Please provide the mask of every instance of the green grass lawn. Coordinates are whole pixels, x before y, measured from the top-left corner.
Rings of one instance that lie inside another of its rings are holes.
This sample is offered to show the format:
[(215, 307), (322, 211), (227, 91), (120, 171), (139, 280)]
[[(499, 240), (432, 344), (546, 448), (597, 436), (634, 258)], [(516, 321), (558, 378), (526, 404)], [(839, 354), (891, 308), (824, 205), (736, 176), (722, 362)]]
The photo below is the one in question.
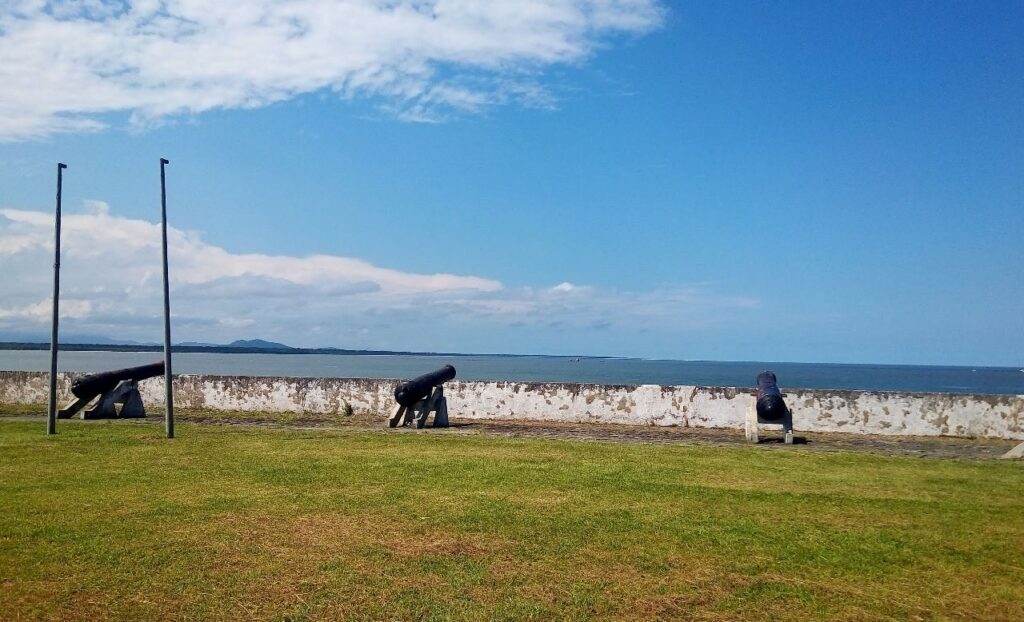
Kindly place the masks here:
[(657, 619), (735, 620), (1024, 619), (1024, 469), (1020, 464), (947, 461), (757, 447), (660, 446), (496, 438), (429, 431), (422, 433), (359, 433), (180, 425), (177, 440), (161, 439), (161, 427), (120, 422), (61, 422), (59, 436), (47, 438), (44, 422), (0, 422), (0, 619), (534, 620)]

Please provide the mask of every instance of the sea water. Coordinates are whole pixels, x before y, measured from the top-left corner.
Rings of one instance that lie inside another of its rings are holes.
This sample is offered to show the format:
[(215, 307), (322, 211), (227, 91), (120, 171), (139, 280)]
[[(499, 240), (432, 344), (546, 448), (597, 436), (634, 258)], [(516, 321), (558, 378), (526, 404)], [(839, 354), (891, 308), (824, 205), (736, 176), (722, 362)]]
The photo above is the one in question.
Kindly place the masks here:
[[(1024, 372), (1017, 368), (762, 362), (730, 362), (524, 356), (486, 356), (273, 354), (177, 353), (173, 355), (173, 371), (177, 374), (314, 377), (407, 378), (430, 371), (448, 363), (455, 366), (461, 380), (722, 386), (752, 387), (757, 373), (765, 369), (774, 370), (783, 388), (846, 389), (917, 392), (939, 392), (1024, 395)], [(60, 353), (58, 368), (65, 371), (94, 372), (144, 364), (163, 359), (160, 352), (69, 351)], [(45, 371), (49, 369), (49, 351), (0, 350), (0, 370)]]

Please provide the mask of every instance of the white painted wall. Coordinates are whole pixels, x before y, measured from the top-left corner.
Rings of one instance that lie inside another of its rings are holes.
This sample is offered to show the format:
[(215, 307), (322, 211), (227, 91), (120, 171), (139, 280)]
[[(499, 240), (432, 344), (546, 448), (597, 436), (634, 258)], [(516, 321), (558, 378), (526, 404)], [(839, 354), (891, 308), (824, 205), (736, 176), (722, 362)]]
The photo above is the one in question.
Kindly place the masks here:
[[(568, 383), (452, 382), (445, 385), (452, 419), (505, 419), (742, 429), (752, 397), (750, 390), (730, 388), (645, 385), (597, 385)], [(1024, 440), (1024, 396), (812, 390), (788, 390), (786, 400), (794, 412), (794, 426), (797, 431), (897, 435), (993, 437)], [(369, 412), (384, 418), (393, 412), (395, 379), (366, 379), (201, 376), (183, 375), (175, 377), (175, 405), (185, 408), (244, 411), (339, 413), (346, 402), (357, 412)], [(45, 404), (47, 388), (47, 373), (0, 371), (0, 403)], [(144, 381), (141, 386), (146, 404), (163, 404), (163, 377)], [(60, 374), (58, 387), (62, 402), (69, 396), (70, 381), (77, 375)]]

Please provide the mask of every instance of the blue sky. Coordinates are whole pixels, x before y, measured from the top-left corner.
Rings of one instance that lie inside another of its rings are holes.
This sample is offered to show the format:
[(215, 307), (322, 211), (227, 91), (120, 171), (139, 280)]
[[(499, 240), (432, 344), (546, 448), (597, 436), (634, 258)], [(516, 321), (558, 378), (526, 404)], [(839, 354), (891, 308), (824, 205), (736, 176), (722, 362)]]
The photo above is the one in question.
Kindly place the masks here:
[[(22, 1), (0, 16), (0, 85), (0, 140), (0, 335), (47, 335), (54, 162), (66, 161), (65, 213), (78, 216), (65, 239), (65, 334), (118, 335), (142, 341), (160, 341), (155, 224), (159, 215), (158, 157), (168, 157), (170, 222), (180, 235), (172, 253), (174, 339), (221, 342), (257, 336), (296, 345), (456, 351), (620, 355), (664, 358), (832, 362), (1021, 365), (1024, 340), (1024, 6), (1019, 2), (658, 3), (639, 0), (522, 2), (497, 8), (456, 2), (422, 3), (405, 15), (383, 12), (371, 2), (350, 2), (364, 13), (325, 17), (322, 3), (307, 0), (281, 23), (308, 23), (283, 39), (300, 41), (286, 51), (258, 26), (277, 14), (277, 2), (253, 2), (245, 12), (165, 27), (140, 3), (129, 11), (100, 2), (66, 3), (61, 11)], [(190, 16), (190, 1), (165, 6), (168, 15)], [(336, 24), (321, 40), (316, 20)]]

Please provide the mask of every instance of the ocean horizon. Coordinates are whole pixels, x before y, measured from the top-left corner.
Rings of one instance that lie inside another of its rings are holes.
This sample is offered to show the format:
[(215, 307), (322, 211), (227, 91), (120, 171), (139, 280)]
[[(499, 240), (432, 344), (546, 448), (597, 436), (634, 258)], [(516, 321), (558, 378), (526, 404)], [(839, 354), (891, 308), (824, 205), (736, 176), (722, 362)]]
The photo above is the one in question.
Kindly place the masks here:
[[(1015, 367), (870, 364), (684, 360), (577, 356), (447, 354), (313, 354), (282, 352), (266, 353), (175, 352), (172, 365), (175, 374), (308, 377), (409, 378), (451, 363), (456, 366), (459, 380), (580, 383), (593, 384), (639, 384), (753, 387), (755, 375), (766, 368), (775, 371), (783, 388), (1024, 395), (1024, 370)], [(90, 373), (160, 361), (160, 352), (150, 351), (61, 350), (58, 360), (58, 370)], [(49, 370), (49, 352), (45, 350), (0, 350), (0, 370), (41, 372)]]

